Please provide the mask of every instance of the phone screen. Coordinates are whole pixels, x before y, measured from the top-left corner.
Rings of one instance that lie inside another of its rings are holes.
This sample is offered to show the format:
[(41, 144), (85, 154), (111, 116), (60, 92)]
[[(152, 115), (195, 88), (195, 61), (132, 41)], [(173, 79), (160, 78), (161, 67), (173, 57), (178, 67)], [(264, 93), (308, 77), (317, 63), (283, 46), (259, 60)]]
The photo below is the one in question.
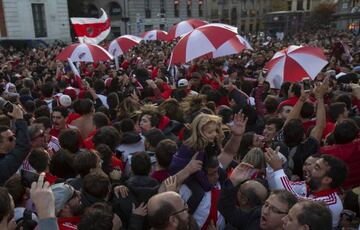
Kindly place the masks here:
[(39, 174), (26, 170), (22, 169), (21, 172), (21, 181), (22, 185), (26, 187), (31, 188), (31, 184), (34, 182), (37, 182), (39, 177)]
[(310, 81), (309, 79), (303, 79), (303, 83), (302, 81), (303, 85), (304, 91), (310, 91), (311, 86)]

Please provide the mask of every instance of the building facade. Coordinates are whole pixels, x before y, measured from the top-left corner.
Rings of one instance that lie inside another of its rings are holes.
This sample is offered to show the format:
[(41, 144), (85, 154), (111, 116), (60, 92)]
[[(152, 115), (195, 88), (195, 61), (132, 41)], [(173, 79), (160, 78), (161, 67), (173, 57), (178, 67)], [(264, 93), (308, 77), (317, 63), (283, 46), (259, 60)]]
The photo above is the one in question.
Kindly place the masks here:
[(310, 15), (311, 11), (321, 3), (336, 3), (338, 0), (286, 0), (288, 1), (283, 0), (283, 6), (280, 12), (276, 9), (272, 9), (272, 12), (266, 13), (265, 18), (266, 30), (272, 34), (279, 32), (283, 32), (286, 34), (290, 34), (295, 33), (303, 29), (307, 20)]
[(264, 16), (270, 9), (271, 4), (271, 0), (208, 0), (207, 4), (208, 8), (208, 20), (212, 22), (220, 22), (232, 25), (238, 27), (240, 31), (245, 33), (250, 32), (256, 32), (264, 30)]
[[(111, 37), (117, 37), (121, 35), (128, 34), (139, 35), (144, 32), (149, 30), (156, 29), (168, 30), (173, 25), (183, 20), (190, 18), (195, 18), (206, 19), (206, 0), (84, 0), (83, 3), (85, 14), (89, 16), (99, 16), (100, 8), (103, 8), (108, 13), (111, 20)], [(70, 0), (68, 4), (72, 4)]]
[(337, 28), (341, 30), (344, 30), (351, 31), (355, 34), (359, 34), (360, 32), (360, 0), (339, 0), (335, 16)]
[(0, 40), (37, 40), (52, 41), (57, 39), (65, 41), (70, 41), (70, 36), (69, 21), (67, 0), (0, 0)]

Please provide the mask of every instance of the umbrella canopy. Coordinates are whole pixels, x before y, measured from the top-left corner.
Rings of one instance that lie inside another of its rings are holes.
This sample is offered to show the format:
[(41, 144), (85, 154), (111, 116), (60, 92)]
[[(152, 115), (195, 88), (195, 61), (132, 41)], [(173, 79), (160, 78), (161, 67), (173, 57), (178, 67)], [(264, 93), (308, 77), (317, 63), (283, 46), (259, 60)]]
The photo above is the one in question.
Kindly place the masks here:
[(212, 53), (212, 58), (215, 58), (224, 56), (231, 55), (239, 53), (245, 49), (248, 49), (253, 50), (253, 49), (247, 40), (242, 37), (243, 36), (237, 35), (234, 37), (233, 37), (220, 46), (220, 47), (213, 52)]
[(215, 51), (219, 48), (230, 39), (235, 37), (237, 35), (237, 28), (228, 25), (217, 23), (202, 26), (187, 34), (179, 40), (178, 44), (175, 47), (172, 52), (170, 64), (185, 63), (202, 56), (211, 53)]
[(168, 33), (166, 31), (160, 30), (152, 30), (148, 31), (142, 34), (141, 36), (145, 41), (152, 40), (160, 40), (164, 41), (167, 40)]
[(270, 61), (266, 63), (265, 68), (268, 69), (267, 80), (270, 83), (271, 87), (279, 89), (284, 81), (295, 82), (301, 81), (304, 77), (308, 77), (314, 80), (317, 75), (328, 62), (321, 48), (311, 47), (296, 46), (292, 45), (287, 48), (276, 53)]
[(69, 57), (73, 62), (90, 62), (107, 61), (113, 59), (112, 55), (108, 53), (105, 49), (100, 46), (93, 44), (77, 43), (75, 43), (68, 46), (62, 50), (56, 58), (58, 60), (67, 61)]
[(140, 43), (142, 40), (141, 38), (136, 36), (130, 35), (125, 35), (117, 38), (112, 41), (109, 46), (108, 51), (115, 57), (122, 55), (127, 52), (132, 48)]
[(194, 29), (204, 25), (208, 24), (207, 22), (202, 20), (196, 19), (190, 19), (188, 20), (182, 21), (171, 27), (168, 34), (167, 40), (169, 41), (186, 34), (187, 33), (193, 31)]

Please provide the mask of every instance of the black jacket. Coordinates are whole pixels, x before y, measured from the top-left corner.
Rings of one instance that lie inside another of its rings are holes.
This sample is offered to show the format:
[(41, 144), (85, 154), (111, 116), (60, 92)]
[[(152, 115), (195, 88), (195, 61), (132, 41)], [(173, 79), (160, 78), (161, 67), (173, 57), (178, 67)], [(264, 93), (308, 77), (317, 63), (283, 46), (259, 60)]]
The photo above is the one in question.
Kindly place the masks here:
[(30, 139), (28, 133), (28, 129), (27, 124), (25, 120), (15, 120), (16, 134), (16, 144), (14, 149), (8, 153), (4, 154), (0, 154), (0, 185), (4, 184), (6, 180), (10, 178), (19, 168), (29, 153), (31, 148), (31, 144)]
[(132, 176), (125, 182), (125, 186), (129, 188), (129, 195), (125, 198), (120, 197), (118, 198), (114, 197), (113, 202), (114, 212), (120, 217), (123, 222), (125, 228), (131, 228), (132, 210), (132, 204), (134, 204), (137, 208), (142, 202), (147, 203), (150, 198), (154, 195), (158, 193), (159, 183), (154, 179), (150, 177), (146, 176)]
[(240, 208), (236, 206), (236, 195), (239, 187), (234, 187), (230, 180), (226, 180), (222, 189), (218, 203), (218, 209), (219, 211), (225, 219), (226, 223), (237, 229), (250, 230), (260, 230), (261, 206), (254, 207), (251, 211), (244, 211), (240, 209)]

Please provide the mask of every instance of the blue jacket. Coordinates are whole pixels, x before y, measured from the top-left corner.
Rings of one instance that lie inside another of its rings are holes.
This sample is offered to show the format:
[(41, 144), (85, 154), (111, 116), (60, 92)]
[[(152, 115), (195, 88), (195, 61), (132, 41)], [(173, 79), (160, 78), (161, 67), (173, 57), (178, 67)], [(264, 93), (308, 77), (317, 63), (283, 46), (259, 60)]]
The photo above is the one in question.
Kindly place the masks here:
[(4, 154), (0, 154), (0, 184), (4, 184), (6, 180), (7, 180), (18, 170), (25, 159), (29, 153), (31, 148), (31, 144), (30, 139), (28, 133), (28, 129), (27, 124), (25, 120), (15, 120), (16, 134), (16, 144), (14, 149), (8, 153)]

